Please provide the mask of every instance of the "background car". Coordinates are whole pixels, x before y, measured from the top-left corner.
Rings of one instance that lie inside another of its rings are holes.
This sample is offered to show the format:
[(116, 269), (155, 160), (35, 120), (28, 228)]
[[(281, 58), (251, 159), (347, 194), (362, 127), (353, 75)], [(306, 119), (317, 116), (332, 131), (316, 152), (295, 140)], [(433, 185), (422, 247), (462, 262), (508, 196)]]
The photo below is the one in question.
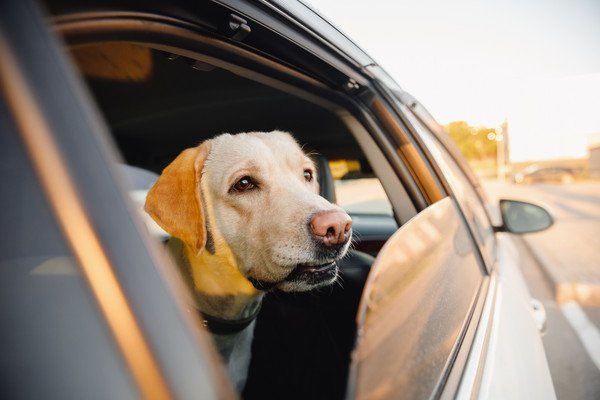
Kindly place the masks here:
[(498, 222), (486, 213), (484, 192), (457, 150), (424, 108), (396, 84), (369, 56), (302, 2), (239, 1), (80, 3), (47, 0), (43, 5), (11, 0), (0, 4), (0, 73), (2, 96), (0, 103), (0, 174), (5, 192), (0, 209), (0, 222), (5, 228), (0, 252), (3, 269), (1, 312), (3, 355), (0, 368), (7, 397), (107, 398), (235, 398), (214, 349), (192, 306), (186, 302), (184, 284), (164, 253), (161, 241), (169, 239), (145, 226), (130, 198), (135, 188), (127, 169), (141, 170), (145, 178), (159, 173), (180, 151), (220, 132), (288, 130), (316, 156), (321, 194), (334, 202), (338, 196), (352, 215), (357, 232), (355, 249), (341, 264), (341, 283), (322, 291), (300, 295), (268, 293), (257, 322), (250, 375), (243, 398), (398, 398), (553, 398), (554, 392), (528, 292), (518, 269), (519, 259), (508, 232), (526, 233), (548, 227), (552, 221), (543, 208), (505, 200)]
[(553, 167), (543, 167), (536, 165), (532, 165), (513, 175), (512, 179), (514, 183), (522, 184), (528, 184), (545, 182), (572, 183), (575, 179), (576, 174), (574, 170), (570, 168), (557, 166)]

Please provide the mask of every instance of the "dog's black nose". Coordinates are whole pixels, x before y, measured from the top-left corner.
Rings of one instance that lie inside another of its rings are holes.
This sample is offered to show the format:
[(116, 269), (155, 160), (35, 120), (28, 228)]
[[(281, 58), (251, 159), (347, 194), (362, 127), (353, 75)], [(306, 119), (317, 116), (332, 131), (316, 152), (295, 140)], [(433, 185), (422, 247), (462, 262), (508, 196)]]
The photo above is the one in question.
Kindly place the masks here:
[(326, 211), (324, 212), (319, 212), (313, 215), (309, 223), (312, 234), (318, 238), (321, 242), (327, 246), (332, 246), (346, 243), (350, 239), (351, 233), (352, 221), (349, 215), (342, 211)]

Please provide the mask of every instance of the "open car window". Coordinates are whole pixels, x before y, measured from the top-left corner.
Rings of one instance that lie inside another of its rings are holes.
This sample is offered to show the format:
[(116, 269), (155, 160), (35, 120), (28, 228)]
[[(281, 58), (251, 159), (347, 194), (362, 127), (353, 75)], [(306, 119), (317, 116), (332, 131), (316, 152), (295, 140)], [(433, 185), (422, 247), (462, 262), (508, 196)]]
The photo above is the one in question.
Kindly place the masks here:
[[(374, 256), (398, 226), (391, 202), (355, 137), (357, 127), (351, 128), (332, 105), (293, 94), (274, 85), (266, 85), (220, 67), (201, 62), (180, 54), (176, 48), (169, 51), (159, 47), (125, 42), (102, 42), (76, 45), (69, 51), (95, 98), (108, 124), (126, 165), (123, 169), (130, 178), (140, 175), (157, 176), (181, 151), (222, 133), (282, 130), (290, 132), (317, 162), (321, 195), (346, 209), (354, 221), (355, 249)], [(141, 189), (134, 184), (131, 195), (149, 230), (163, 240), (169, 237), (154, 224), (143, 211), (144, 194), (149, 188), (148, 184)], [(359, 134), (366, 135), (363, 129)]]
[[(129, 178), (132, 197), (141, 215), (145, 193), (162, 170), (183, 150), (222, 133), (281, 130), (291, 132), (317, 164), (317, 176), (322, 196), (346, 209), (353, 219), (353, 250), (340, 263), (340, 283), (317, 293), (295, 294), (288, 298), (284, 292), (266, 296), (257, 324), (255, 342), (246, 391), (263, 395), (277, 390), (277, 383), (287, 388), (303, 380), (312, 381), (313, 385), (302, 385), (293, 390), (309, 398), (322, 389), (337, 396), (345, 391), (350, 352), (355, 338), (355, 315), (364, 284), (374, 257), (399, 226), (394, 211), (401, 209), (403, 217), (411, 214), (410, 198), (404, 194), (402, 185), (368, 132), (345, 110), (325, 100), (296, 93), (269, 81), (269, 85), (250, 79), (243, 73), (200, 62), (181, 49), (124, 42), (102, 42), (76, 45), (69, 50), (106, 121), (125, 165), (119, 167)], [(319, 299), (321, 311), (334, 313), (323, 322), (317, 313), (304, 314), (300, 310), (311, 307)], [(312, 343), (317, 335), (326, 335), (333, 343), (320, 351)], [(147, 229), (161, 240), (170, 240), (145, 216)], [(334, 379), (325, 379), (313, 365), (329, 365)], [(263, 339), (273, 329), (277, 330), (278, 342)], [(405, 199), (393, 207), (388, 192)], [(300, 327), (294, 328), (298, 321), (305, 321)], [(292, 360), (276, 361), (283, 356)], [(295, 344), (292, 350), (287, 344)]]
[(368, 165), (365, 160), (330, 160), (329, 163), (335, 183), (335, 190), (338, 205), (342, 206), (349, 214), (364, 214), (385, 215), (393, 217), (393, 208), (380, 181), (375, 175)]

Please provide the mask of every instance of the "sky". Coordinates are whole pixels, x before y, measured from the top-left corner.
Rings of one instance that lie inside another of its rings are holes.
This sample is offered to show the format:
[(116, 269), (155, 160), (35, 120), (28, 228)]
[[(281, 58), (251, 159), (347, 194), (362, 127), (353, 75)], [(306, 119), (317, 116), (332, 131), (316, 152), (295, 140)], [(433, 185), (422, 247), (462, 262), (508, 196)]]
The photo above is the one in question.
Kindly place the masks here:
[(586, 157), (588, 142), (600, 134), (600, 0), (499, 0), (493, 1), (445, 0), (308, 0), (310, 4), (338, 27), (381, 65), (404, 89), (417, 97), (442, 124), (462, 119), (473, 125), (497, 126), (506, 118), (509, 129), (512, 161)]

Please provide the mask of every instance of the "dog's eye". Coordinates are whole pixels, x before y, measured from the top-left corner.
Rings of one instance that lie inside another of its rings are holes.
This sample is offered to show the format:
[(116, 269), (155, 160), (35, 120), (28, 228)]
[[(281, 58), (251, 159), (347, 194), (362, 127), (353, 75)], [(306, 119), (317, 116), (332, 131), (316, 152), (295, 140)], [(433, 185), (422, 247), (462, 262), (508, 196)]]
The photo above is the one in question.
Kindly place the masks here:
[(313, 172), (311, 170), (307, 169), (308, 170), (304, 170), (304, 177), (307, 182), (311, 182), (313, 179)]
[(256, 187), (256, 185), (252, 178), (248, 176), (245, 176), (241, 178), (232, 186), (232, 190), (237, 191), (246, 191), (252, 189)]

